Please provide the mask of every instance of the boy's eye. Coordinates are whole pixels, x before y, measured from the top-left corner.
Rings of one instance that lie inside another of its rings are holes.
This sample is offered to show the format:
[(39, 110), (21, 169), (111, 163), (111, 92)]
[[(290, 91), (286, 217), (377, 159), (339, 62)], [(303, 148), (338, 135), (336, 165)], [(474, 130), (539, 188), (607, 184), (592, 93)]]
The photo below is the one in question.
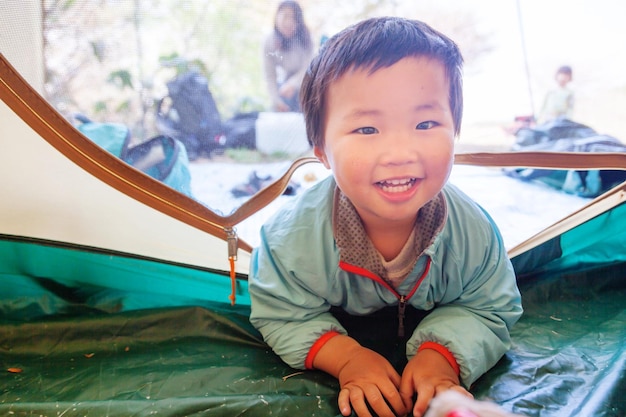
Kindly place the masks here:
[(378, 131), (376, 128), (372, 127), (363, 127), (355, 130), (354, 132), (366, 135), (370, 135), (378, 133)]
[(421, 130), (425, 130), (430, 129), (436, 126), (437, 124), (436, 122), (432, 121), (427, 121), (419, 123), (416, 127), (416, 129)]

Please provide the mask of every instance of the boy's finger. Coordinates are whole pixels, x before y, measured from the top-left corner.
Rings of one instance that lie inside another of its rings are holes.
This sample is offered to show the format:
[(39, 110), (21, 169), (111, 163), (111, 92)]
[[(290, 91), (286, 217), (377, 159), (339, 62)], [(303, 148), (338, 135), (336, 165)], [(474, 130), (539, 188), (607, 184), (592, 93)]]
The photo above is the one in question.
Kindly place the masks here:
[(408, 411), (413, 407), (413, 399), (415, 395), (416, 390), (411, 379), (403, 378), (400, 385), (399, 393), (405, 406)]
[(410, 394), (405, 394), (401, 392), (400, 393), (401, 398), (406, 410), (411, 410), (413, 407), (413, 401), (414, 395), (412, 390)]
[(385, 387), (380, 387), (380, 390), (387, 404), (391, 409), (395, 411), (395, 415), (404, 415), (408, 413), (412, 406), (412, 402), (409, 397), (408, 403), (405, 398), (400, 394), (395, 386), (389, 386)]
[(338, 398), (338, 404), (340, 412), (344, 416), (349, 416), (352, 412), (351, 404), (350, 399), (350, 390), (345, 388), (340, 390)]
[(434, 387), (430, 386), (426, 387), (422, 386), (420, 390), (418, 391), (417, 395), (417, 399), (413, 408), (413, 413), (414, 417), (419, 417), (423, 416), (427, 408), (430, 401), (434, 395)]

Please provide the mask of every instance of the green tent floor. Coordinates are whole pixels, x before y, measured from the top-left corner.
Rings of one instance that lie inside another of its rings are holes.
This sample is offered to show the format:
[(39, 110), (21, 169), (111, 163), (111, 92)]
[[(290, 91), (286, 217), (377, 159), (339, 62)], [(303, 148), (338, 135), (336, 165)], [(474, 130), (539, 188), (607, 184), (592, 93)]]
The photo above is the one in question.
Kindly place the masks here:
[[(234, 307), (218, 300), (172, 294), (168, 303), (158, 306), (164, 295), (158, 293), (159, 281), (178, 271), (182, 286), (186, 279), (217, 281), (223, 278), (224, 287), (230, 285), (227, 279), (205, 271), (188, 271), (187, 277), (173, 266), (163, 266), (166, 275), (159, 276), (157, 266), (147, 261), (132, 261), (144, 265), (137, 279), (146, 290), (143, 295), (118, 285), (114, 303), (109, 289), (93, 285), (85, 295), (85, 284), (64, 276), (44, 282), (14, 260), (21, 255), (14, 251), (11, 264), (5, 261), (0, 271), (3, 293), (0, 309), (0, 415), (5, 416), (287, 416), (340, 416), (336, 403), (338, 385), (334, 379), (320, 372), (299, 372), (283, 364), (264, 343), (248, 321), (249, 307), (245, 302)], [(527, 416), (625, 416), (626, 409), (626, 264), (620, 263), (592, 269), (520, 281), (525, 312), (512, 331), (514, 345), (498, 364), (470, 388), (477, 398), (495, 401), (506, 409)], [(116, 264), (132, 262), (98, 254), (101, 269), (105, 258)], [(71, 256), (84, 262), (89, 262), (72, 251)], [(56, 256), (68, 255), (66, 248)], [(245, 296), (244, 280), (240, 286)]]

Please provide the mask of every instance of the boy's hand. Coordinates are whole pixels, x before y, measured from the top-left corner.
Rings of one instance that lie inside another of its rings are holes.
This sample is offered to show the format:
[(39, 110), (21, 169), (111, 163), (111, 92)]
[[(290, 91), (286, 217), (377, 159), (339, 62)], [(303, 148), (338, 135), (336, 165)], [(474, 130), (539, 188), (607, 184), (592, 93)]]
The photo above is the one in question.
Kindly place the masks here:
[(461, 386), (459, 379), (452, 367), (444, 357), (435, 350), (425, 349), (416, 354), (408, 363), (404, 370), (400, 386), (400, 393), (403, 398), (412, 398), (415, 392), (417, 395), (417, 399), (413, 408), (413, 413), (414, 417), (419, 417), (423, 416), (431, 399), (436, 395), (450, 389), (458, 392), (470, 398), (474, 397)]
[(341, 413), (345, 416), (350, 415), (351, 407), (359, 417), (371, 417), (367, 404), (380, 417), (405, 415), (410, 407), (410, 403), (405, 404), (399, 393), (398, 388), (400, 384), (401, 378), (386, 359), (377, 353), (365, 348), (360, 348), (340, 371), (338, 377), (341, 388), (338, 401)]
[(354, 340), (346, 336), (335, 336), (318, 353), (314, 362), (315, 368), (326, 371), (338, 379), (341, 388), (338, 400), (338, 405), (342, 415), (349, 416), (353, 410), (360, 417), (372, 417), (371, 409), (378, 417), (392, 417), (406, 415), (412, 404), (410, 397), (403, 399), (400, 395), (399, 389), (401, 378), (388, 361), (376, 352), (361, 346)]

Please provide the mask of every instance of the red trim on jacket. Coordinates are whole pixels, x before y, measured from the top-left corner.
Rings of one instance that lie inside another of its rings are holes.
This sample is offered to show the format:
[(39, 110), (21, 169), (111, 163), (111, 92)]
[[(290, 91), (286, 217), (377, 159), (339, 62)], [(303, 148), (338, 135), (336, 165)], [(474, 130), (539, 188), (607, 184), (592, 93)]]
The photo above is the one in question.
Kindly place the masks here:
[(308, 353), (304, 364), (306, 369), (313, 369), (313, 363), (314, 359), (324, 345), (332, 338), (341, 334), (338, 332), (333, 330), (328, 332), (324, 334), (313, 344)]
[(427, 349), (435, 350), (436, 351), (445, 357), (445, 358), (452, 367), (456, 374), (459, 375), (460, 373), (460, 368), (454, 356), (446, 347), (435, 342), (429, 342), (425, 342), (418, 348), (418, 352)]
[[(376, 275), (370, 271), (364, 268), (360, 267), (341, 261), (340, 260), (339, 267), (344, 271), (357, 274), (373, 280), (383, 286), (394, 294), (399, 299), (402, 297), (389, 283), (380, 277)], [(408, 300), (417, 290), (420, 285), (427, 275), (430, 269), (431, 263), (431, 258), (429, 257), (426, 264), (424, 271), (416, 283), (411, 291), (405, 296), (405, 300)]]
[(342, 270), (359, 275), (363, 276), (372, 280), (382, 285), (391, 291), (395, 292), (392, 286), (380, 277), (367, 269), (360, 267), (354, 265), (343, 261), (339, 261), (339, 266)]

